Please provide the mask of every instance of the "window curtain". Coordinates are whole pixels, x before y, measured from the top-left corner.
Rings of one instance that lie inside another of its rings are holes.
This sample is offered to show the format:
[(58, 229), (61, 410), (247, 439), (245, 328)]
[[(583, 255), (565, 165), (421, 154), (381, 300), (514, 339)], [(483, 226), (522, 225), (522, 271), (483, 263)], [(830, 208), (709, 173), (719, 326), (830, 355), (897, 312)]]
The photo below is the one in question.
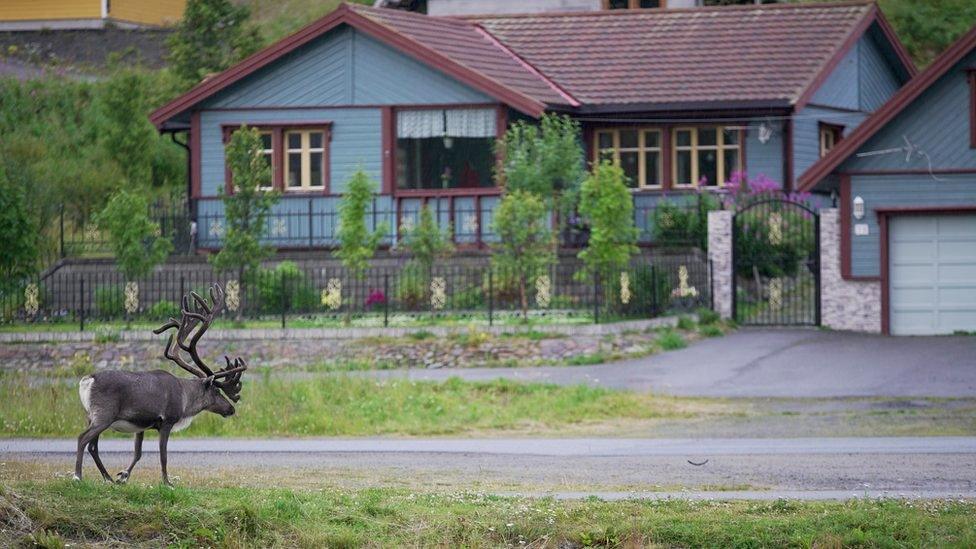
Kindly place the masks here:
[(397, 138), (464, 137), (496, 137), (496, 111), (492, 109), (457, 109), (441, 110), (426, 109), (397, 111)]

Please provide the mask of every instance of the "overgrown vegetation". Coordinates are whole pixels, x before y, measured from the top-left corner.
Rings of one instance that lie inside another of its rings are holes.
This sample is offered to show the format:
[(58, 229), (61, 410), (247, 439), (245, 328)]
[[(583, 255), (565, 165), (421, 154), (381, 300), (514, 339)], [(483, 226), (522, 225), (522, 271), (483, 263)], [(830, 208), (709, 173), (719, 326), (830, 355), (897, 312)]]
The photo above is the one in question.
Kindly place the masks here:
[(165, 259), (172, 249), (172, 242), (160, 233), (160, 226), (148, 217), (149, 203), (143, 195), (121, 190), (113, 196), (96, 219), (98, 226), (108, 234), (117, 266), (127, 281), (134, 281), (149, 274), (155, 266)]
[(633, 199), (624, 181), (625, 175), (620, 167), (605, 161), (596, 165), (591, 175), (583, 182), (579, 207), (579, 211), (591, 229), (587, 246), (578, 255), (586, 267), (586, 272), (591, 276), (596, 272), (607, 273), (615, 272), (627, 267), (632, 256), (638, 252), (637, 244), (638, 230), (634, 225), (633, 210)]
[(171, 67), (176, 77), (189, 87), (210, 74), (224, 70), (258, 49), (262, 44), (259, 31), (250, 21), (250, 8), (228, 0), (188, 0), (182, 18), (169, 41)]
[[(518, 289), (519, 305), (524, 319), (528, 317), (528, 294), (530, 282), (545, 274), (555, 259), (553, 236), (549, 228), (549, 218), (545, 202), (535, 194), (522, 190), (506, 192), (494, 213), (494, 230), (500, 241), (493, 246), (492, 265), (511, 280)], [(503, 285), (506, 280), (499, 280)]]
[(0, 486), (0, 545), (59, 547), (65, 544), (254, 547), (358, 547), (363, 546), (530, 547), (901, 547), (973, 546), (976, 542), (976, 504), (967, 501), (857, 500), (841, 502), (633, 500), (619, 501), (510, 498), (471, 493), (416, 493), (392, 489), (306, 491), (231, 487), (186, 488), (137, 485), (115, 486), (92, 481), (76, 482), (61, 480), (40, 482), (5, 480)]
[(340, 200), (338, 208), (339, 227), (337, 231), (338, 247), (335, 254), (346, 268), (353, 272), (354, 276), (361, 278), (375, 253), (380, 241), (387, 231), (387, 227), (381, 223), (371, 231), (368, 226), (367, 215), (377, 186), (361, 168), (352, 175)]

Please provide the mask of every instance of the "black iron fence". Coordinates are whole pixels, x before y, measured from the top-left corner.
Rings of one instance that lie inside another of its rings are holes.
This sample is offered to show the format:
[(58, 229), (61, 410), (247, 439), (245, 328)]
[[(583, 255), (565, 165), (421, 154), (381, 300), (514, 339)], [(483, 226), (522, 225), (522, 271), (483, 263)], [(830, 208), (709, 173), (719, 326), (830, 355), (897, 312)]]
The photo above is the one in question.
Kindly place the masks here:
[(372, 267), (359, 274), (340, 267), (303, 266), (285, 261), (244, 280), (204, 270), (183, 273), (162, 269), (141, 280), (128, 282), (116, 271), (78, 272), (58, 271), (44, 280), (36, 279), (0, 294), (0, 323), (73, 323), (83, 330), (86, 322), (136, 320), (160, 322), (179, 312), (180, 297), (192, 290), (204, 295), (209, 284), (221, 282), (226, 294), (225, 319), (272, 320), (284, 327), (302, 320), (307, 324), (332, 319), (355, 317), (378, 327), (397, 323), (397, 316), (481, 318), (491, 324), (501, 317), (564, 315), (597, 322), (623, 318), (648, 318), (670, 311), (689, 311), (711, 304), (710, 268), (702, 252), (693, 250), (682, 253), (664, 254), (633, 261), (629, 267), (587, 274), (576, 264), (558, 264), (540, 272), (523, 274), (486, 265), (439, 264), (428, 270), (411, 263), (387, 267)]

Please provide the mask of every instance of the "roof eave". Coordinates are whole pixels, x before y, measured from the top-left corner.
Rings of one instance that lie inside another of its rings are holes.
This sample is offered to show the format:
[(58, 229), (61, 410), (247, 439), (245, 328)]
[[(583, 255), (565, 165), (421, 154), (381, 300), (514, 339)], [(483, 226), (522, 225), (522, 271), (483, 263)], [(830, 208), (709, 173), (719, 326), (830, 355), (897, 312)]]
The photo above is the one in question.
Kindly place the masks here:
[(590, 104), (584, 103), (574, 108), (562, 105), (550, 105), (550, 110), (582, 115), (591, 114), (630, 114), (690, 111), (707, 113), (713, 111), (764, 110), (762, 109), (781, 111), (791, 108), (791, 102), (787, 99), (772, 99), (768, 100), (694, 101), (656, 103), (606, 103)]

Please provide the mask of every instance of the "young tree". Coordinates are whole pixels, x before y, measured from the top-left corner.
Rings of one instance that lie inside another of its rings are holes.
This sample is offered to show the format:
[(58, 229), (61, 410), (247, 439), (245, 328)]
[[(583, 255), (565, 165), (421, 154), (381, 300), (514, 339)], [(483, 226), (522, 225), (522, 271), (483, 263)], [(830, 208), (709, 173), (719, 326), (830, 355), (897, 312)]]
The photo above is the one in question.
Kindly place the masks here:
[(169, 40), (171, 66), (176, 75), (187, 84), (194, 84), (207, 75), (227, 68), (257, 50), (261, 42), (258, 30), (248, 24), (250, 10), (245, 6), (236, 4), (230, 0), (188, 0), (183, 17)]
[(122, 190), (112, 196), (103, 210), (98, 214), (96, 221), (99, 227), (107, 232), (118, 267), (128, 282), (134, 282), (138, 279), (147, 275), (172, 252), (172, 242), (160, 233), (160, 226), (148, 217), (148, 200), (141, 194)]
[(157, 133), (147, 118), (149, 109), (147, 101), (148, 87), (148, 80), (132, 70), (121, 70), (108, 79), (98, 93), (96, 101), (99, 118), (99, 128), (98, 135), (102, 150), (107, 157), (115, 161), (129, 182), (129, 189), (149, 185), (152, 177), (152, 166), (156, 156)]
[(625, 177), (620, 167), (605, 161), (595, 166), (591, 175), (583, 182), (579, 210), (590, 226), (590, 237), (586, 248), (577, 255), (584, 263), (588, 274), (626, 268), (632, 255), (638, 251), (636, 244), (639, 230), (634, 226), (632, 197), (624, 181)]
[(3, 246), (0, 246), (0, 290), (12, 287), (23, 279), (35, 273), (37, 265), (38, 250), (37, 245), (38, 232), (27, 207), (23, 186), (13, 183), (7, 178), (4, 166), (0, 163), (0, 236), (3, 240)]
[(371, 233), (367, 225), (367, 213), (372, 201), (375, 184), (361, 168), (355, 172), (349, 181), (338, 206), (339, 222), (338, 236), (339, 246), (335, 256), (340, 258), (344, 266), (351, 271), (357, 278), (361, 278), (369, 265), (369, 261), (374, 255), (379, 242), (387, 231), (385, 226), (379, 226)]
[(498, 268), (502, 275), (514, 277), (518, 285), (520, 302), (523, 318), (527, 318), (528, 310), (528, 287), (529, 281), (545, 272), (555, 259), (552, 233), (549, 228), (547, 207), (542, 198), (523, 189), (506, 193), (495, 211), (493, 228), (499, 239), (492, 257), (493, 265)]
[[(260, 189), (261, 184), (271, 179), (271, 170), (262, 153), (263, 147), (258, 129), (241, 126), (232, 136), (227, 147), (227, 160), (235, 190), (230, 195), (221, 191), (225, 214), (225, 232), (221, 249), (217, 254), (210, 256), (210, 260), (216, 269), (223, 271), (236, 271), (242, 295), (246, 295), (245, 286), (252, 276), (257, 273), (261, 262), (271, 254), (272, 248), (261, 243), (265, 230), (265, 219), (278, 199), (278, 194)], [(237, 318), (241, 317), (244, 307), (238, 307)]]
[(545, 114), (537, 125), (520, 120), (512, 125), (498, 143), (503, 159), (499, 176), (508, 191), (520, 190), (533, 193), (547, 200), (553, 200), (553, 204), (563, 209), (571, 208), (584, 173), (579, 124), (569, 117), (555, 114)]
[(420, 209), (419, 221), (414, 227), (406, 232), (403, 241), (403, 246), (412, 256), (411, 261), (419, 265), (425, 273), (430, 273), (436, 260), (451, 253), (453, 246), (450, 240), (449, 231), (440, 229), (429, 207), (425, 205)]

